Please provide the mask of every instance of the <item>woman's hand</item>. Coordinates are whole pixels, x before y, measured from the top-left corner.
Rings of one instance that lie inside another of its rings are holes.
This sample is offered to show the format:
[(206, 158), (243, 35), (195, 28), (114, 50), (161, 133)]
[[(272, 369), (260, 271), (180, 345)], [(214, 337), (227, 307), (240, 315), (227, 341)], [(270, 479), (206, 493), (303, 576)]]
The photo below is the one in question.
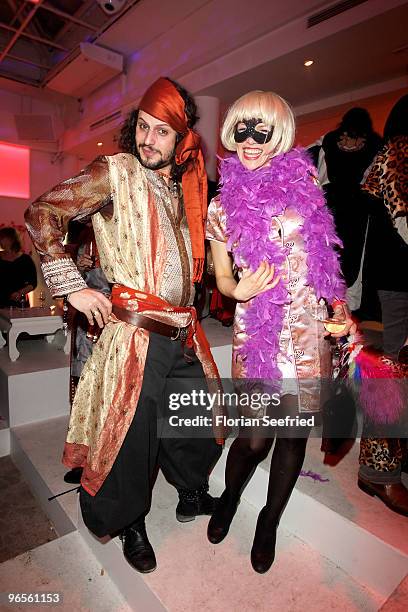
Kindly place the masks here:
[(280, 276), (277, 276), (274, 280), (275, 271), (274, 264), (269, 265), (266, 261), (263, 261), (255, 272), (251, 272), (248, 270), (244, 271), (242, 277), (233, 291), (233, 296), (236, 300), (245, 302), (258, 295), (266, 291), (275, 287), (280, 280)]
[(323, 336), (330, 336), (334, 338), (339, 338), (353, 334), (357, 333), (357, 325), (351, 317), (350, 313), (346, 305), (339, 304), (334, 307), (334, 313), (332, 319), (340, 322), (344, 324), (344, 327), (337, 333), (333, 332), (325, 331)]
[(112, 309), (112, 305), (109, 299), (102, 293), (93, 289), (87, 288), (71, 293), (68, 298), (68, 302), (79, 311), (86, 315), (87, 318), (90, 325), (94, 325), (95, 321), (101, 329), (108, 322)]

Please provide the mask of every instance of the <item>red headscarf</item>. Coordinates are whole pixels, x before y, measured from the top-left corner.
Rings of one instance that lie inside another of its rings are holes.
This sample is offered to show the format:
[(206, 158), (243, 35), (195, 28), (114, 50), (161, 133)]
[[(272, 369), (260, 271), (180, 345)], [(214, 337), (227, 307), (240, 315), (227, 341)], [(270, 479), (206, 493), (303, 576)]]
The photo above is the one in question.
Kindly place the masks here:
[(176, 147), (176, 164), (180, 165), (186, 163), (188, 167), (182, 176), (183, 197), (192, 245), (192, 253), (194, 261), (193, 282), (199, 281), (202, 277), (205, 253), (204, 244), (204, 225), (207, 209), (207, 177), (205, 169), (203, 156), (200, 144), (200, 136), (187, 126), (187, 117), (185, 113), (185, 102), (175, 87), (168, 79), (161, 77), (151, 85), (144, 95), (139, 105), (141, 110), (166, 123), (183, 137)]

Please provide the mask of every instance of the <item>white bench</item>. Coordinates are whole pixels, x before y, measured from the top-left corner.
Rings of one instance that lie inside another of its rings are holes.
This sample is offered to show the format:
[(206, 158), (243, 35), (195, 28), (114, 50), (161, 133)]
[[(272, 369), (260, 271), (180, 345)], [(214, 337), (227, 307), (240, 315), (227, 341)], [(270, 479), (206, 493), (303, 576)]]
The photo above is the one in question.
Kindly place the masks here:
[[(8, 347), (9, 357), (11, 361), (16, 361), (20, 355), (16, 345), (17, 339), (20, 334), (25, 332), (31, 335), (36, 335), (41, 334), (45, 335), (48, 343), (53, 342), (57, 331), (62, 329), (62, 316), (59, 314), (55, 314), (46, 307), (33, 307), (31, 308), (6, 308), (0, 309), (0, 331), (5, 332), (8, 338)], [(65, 354), (69, 354), (70, 348), (70, 343), (66, 337), (60, 347), (64, 350)], [(0, 348), (4, 346), (7, 342), (0, 333)]]

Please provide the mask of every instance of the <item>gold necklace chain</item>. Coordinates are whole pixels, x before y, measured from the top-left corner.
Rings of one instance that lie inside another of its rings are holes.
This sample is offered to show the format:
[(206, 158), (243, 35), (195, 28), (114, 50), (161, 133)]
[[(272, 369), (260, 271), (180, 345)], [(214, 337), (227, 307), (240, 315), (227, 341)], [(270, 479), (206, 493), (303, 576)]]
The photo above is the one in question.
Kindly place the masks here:
[[(170, 175), (164, 173), (159, 171), (160, 170), (156, 170), (156, 172), (161, 178), (173, 198), (178, 199), (179, 197), (179, 191), (177, 181), (171, 179)], [(169, 179), (169, 183), (167, 183), (165, 179)]]

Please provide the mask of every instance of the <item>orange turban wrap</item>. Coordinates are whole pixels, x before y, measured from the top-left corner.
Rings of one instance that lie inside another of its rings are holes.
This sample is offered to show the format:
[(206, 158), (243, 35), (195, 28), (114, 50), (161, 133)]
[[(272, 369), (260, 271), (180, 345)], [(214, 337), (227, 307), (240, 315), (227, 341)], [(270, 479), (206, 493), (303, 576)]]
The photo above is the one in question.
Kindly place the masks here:
[(204, 264), (205, 251), (204, 244), (204, 225), (207, 209), (207, 177), (205, 169), (204, 160), (200, 144), (200, 136), (193, 130), (188, 127), (185, 111), (185, 102), (175, 87), (168, 79), (161, 77), (151, 85), (144, 95), (139, 105), (141, 110), (166, 123), (177, 132), (183, 136), (181, 141), (177, 144), (175, 162), (179, 165), (186, 163), (187, 168), (182, 177), (183, 198), (192, 246), (192, 253), (194, 261), (193, 282), (201, 280)]

